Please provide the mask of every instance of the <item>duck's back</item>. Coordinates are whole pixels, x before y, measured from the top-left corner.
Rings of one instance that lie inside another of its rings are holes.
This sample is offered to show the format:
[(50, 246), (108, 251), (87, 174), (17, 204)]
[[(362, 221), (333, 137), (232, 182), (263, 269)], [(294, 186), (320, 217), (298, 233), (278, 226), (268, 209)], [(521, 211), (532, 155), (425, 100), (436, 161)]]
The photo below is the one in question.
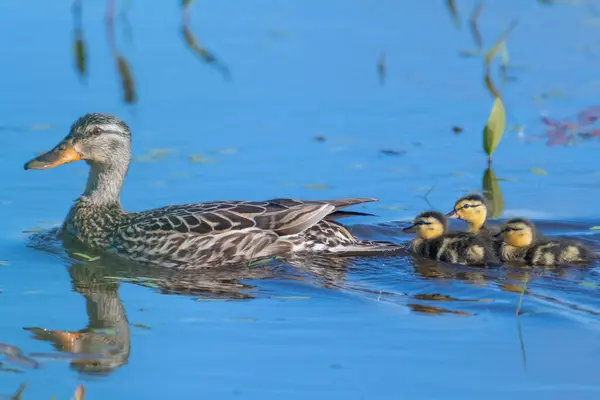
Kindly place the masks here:
[(465, 232), (450, 232), (442, 237), (430, 240), (424, 240), (417, 242), (413, 245), (413, 250), (416, 254), (441, 261), (458, 264), (473, 265), (484, 265), (490, 263), (497, 263), (498, 261), (493, 249), (486, 241), (474, 234)]
[(583, 244), (574, 240), (566, 239), (556, 240), (547, 239), (536, 242), (527, 252), (525, 256), (525, 260), (528, 264), (535, 265), (543, 265), (547, 266), (556, 265), (563, 265), (587, 263), (591, 263), (598, 259), (598, 255)]

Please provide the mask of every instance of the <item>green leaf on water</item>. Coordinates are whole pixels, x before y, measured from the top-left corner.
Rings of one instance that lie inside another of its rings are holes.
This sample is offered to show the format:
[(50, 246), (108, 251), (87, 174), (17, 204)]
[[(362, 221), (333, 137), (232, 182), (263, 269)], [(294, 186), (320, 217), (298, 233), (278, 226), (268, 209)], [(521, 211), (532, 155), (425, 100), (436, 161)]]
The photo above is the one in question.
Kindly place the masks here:
[(600, 230), (600, 226), (593, 226), (588, 229), (592, 230)]
[(299, 300), (308, 300), (312, 298), (309, 296), (270, 296), (273, 298), (280, 299)]
[(506, 125), (506, 114), (502, 100), (498, 97), (496, 97), (487, 123), (483, 131), (483, 149), (490, 158), (500, 141), (504, 132)]
[(331, 187), (326, 185), (310, 184), (308, 184), (306, 185), (303, 186), (307, 189), (314, 190), (327, 190), (331, 189)]
[(174, 153), (174, 149), (166, 148), (152, 148), (154, 149), (149, 149), (148, 152), (149, 155), (155, 157), (161, 157), (165, 155)]
[(507, 37), (510, 33), (517, 25), (517, 21), (512, 21), (508, 28), (504, 31), (502, 35), (486, 54), (485, 57), (485, 64), (488, 68), (494, 58), (501, 49), (503, 44)]
[(8, 266), (9, 264), (7, 260), (0, 260), (0, 266)]
[(92, 256), (82, 253), (72, 253), (75, 255), (84, 259), (89, 262), (93, 262), (98, 260), (101, 258), (98, 256)]
[(482, 183), (484, 197), (485, 197), (488, 203), (489, 207), (489, 218), (498, 218), (503, 215), (504, 207), (504, 202), (502, 192), (498, 180), (495, 175), (494, 171), (490, 168), (487, 168), (484, 173)]
[(229, 147), (231, 148), (226, 148), (218, 149), (211, 151), (212, 154), (229, 155), (236, 154), (238, 151), (238, 149), (234, 147)]
[(548, 175), (548, 172), (545, 170), (541, 168), (534, 168), (530, 169), (530, 172), (534, 174), (539, 175), (545, 176)]
[(600, 285), (595, 283), (584, 281), (580, 283), (583, 286), (597, 288), (595, 287), (600, 287)]
[(228, 299), (212, 298), (198, 298), (194, 300), (196, 301), (205, 302), (223, 302), (228, 301)]
[(216, 159), (206, 157), (202, 155), (198, 154), (193, 154), (187, 159), (191, 162), (196, 163), (211, 163), (216, 161)]

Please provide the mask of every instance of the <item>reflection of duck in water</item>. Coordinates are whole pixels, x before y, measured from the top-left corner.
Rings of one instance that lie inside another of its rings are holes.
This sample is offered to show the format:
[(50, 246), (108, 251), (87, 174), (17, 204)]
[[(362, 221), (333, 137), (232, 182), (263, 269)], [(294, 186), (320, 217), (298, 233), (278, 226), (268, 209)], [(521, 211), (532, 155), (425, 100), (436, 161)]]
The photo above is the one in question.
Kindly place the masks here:
[(488, 243), (472, 233), (464, 232), (448, 232), (447, 220), (443, 214), (435, 211), (428, 211), (418, 215), (411, 226), (404, 228), (404, 231), (415, 229), (416, 237), (411, 243), (411, 250), (418, 255), (437, 260), (456, 264), (473, 265), (487, 265), (491, 263), (497, 263), (498, 260), (492, 248)]
[(275, 199), (262, 202), (242, 201), (222, 201), (172, 206), (141, 212), (128, 213), (121, 208), (120, 193), (129, 166), (131, 154), (131, 135), (129, 127), (119, 118), (105, 114), (87, 114), (74, 123), (69, 134), (55, 148), (25, 164), (25, 169), (46, 169), (77, 160), (85, 160), (91, 167), (86, 190), (72, 207), (63, 225), (62, 232), (75, 237), (88, 247), (109, 251), (138, 262), (188, 269), (232, 263), (258, 258), (289, 254), (312, 253), (346, 256), (384, 254), (399, 247), (389, 242), (362, 241), (351, 235), (346, 228), (334, 220), (345, 216), (361, 214), (343, 211), (346, 207), (376, 200), (359, 198), (317, 201), (304, 201), (289, 199)]
[(130, 329), (123, 304), (118, 294), (119, 282), (105, 280), (101, 274), (98, 274), (98, 265), (74, 263), (70, 269), (70, 274), (73, 281), (74, 290), (82, 294), (86, 300), (86, 308), (89, 320), (88, 327), (76, 332), (38, 328), (25, 328), (33, 333), (37, 339), (51, 342), (57, 350), (75, 354), (71, 363), (72, 368), (86, 373), (107, 373), (127, 363), (130, 352)]
[[(37, 339), (50, 342), (57, 351), (68, 353), (65, 357), (71, 359), (71, 367), (84, 373), (109, 373), (127, 363), (130, 353), (130, 328), (124, 305), (119, 296), (120, 283), (114, 277), (145, 286), (149, 286), (167, 294), (184, 294), (216, 299), (247, 300), (262, 296), (269, 297), (273, 295), (273, 287), (263, 292), (259, 287), (253, 286), (251, 282), (264, 279), (292, 280), (306, 282), (312, 279), (323, 286), (336, 289), (343, 285), (345, 273), (352, 257), (334, 258), (313, 255), (309, 259), (297, 256), (292, 259), (268, 260), (219, 268), (203, 270), (201, 274), (196, 271), (171, 270), (141, 265), (115, 257), (106, 257), (87, 263), (74, 262), (69, 269), (74, 289), (85, 297), (89, 324), (79, 331), (65, 331), (38, 327), (27, 328)], [(29, 246), (52, 253), (57, 252), (55, 234), (42, 234), (32, 236)], [(79, 244), (67, 241), (66, 251), (72, 260), (81, 249)], [(290, 273), (289, 265), (294, 266), (294, 273)]]
[(502, 240), (500, 247), (500, 256), (503, 261), (524, 261), (530, 265), (539, 265), (543, 266), (585, 264), (590, 264), (598, 259), (598, 255), (578, 241), (570, 239), (540, 239), (534, 224), (529, 220), (522, 218), (515, 218), (506, 222), (498, 235)]

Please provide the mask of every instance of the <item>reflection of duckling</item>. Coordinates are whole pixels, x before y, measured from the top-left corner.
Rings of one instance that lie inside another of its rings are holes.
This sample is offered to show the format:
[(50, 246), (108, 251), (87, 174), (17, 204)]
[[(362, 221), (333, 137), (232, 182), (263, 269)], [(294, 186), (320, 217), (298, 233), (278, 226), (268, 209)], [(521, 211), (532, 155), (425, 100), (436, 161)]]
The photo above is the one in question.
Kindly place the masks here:
[(450, 263), (470, 265), (486, 265), (490, 263), (498, 263), (498, 260), (493, 250), (488, 243), (481, 238), (471, 233), (465, 232), (448, 232), (446, 217), (441, 213), (434, 211), (427, 211), (417, 216), (414, 221), (413, 225), (403, 229), (406, 231), (414, 227), (416, 232), (416, 238), (411, 241), (411, 250), (415, 253), (422, 256)]
[(492, 232), (487, 228), (485, 226), (488, 210), (487, 204), (484, 197), (478, 194), (469, 194), (458, 199), (455, 204), (453, 210), (445, 215), (449, 218), (457, 218), (468, 223), (469, 227), (469, 232), (491, 237)]
[(580, 264), (590, 263), (597, 259), (598, 255), (578, 241), (565, 239), (547, 239), (539, 240), (537, 232), (533, 223), (527, 219), (521, 218), (515, 218), (506, 222), (501, 231), (497, 236), (502, 236), (502, 242), (500, 246), (500, 256), (503, 261), (524, 261), (531, 265), (542, 265), (546, 266), (557, 265)]

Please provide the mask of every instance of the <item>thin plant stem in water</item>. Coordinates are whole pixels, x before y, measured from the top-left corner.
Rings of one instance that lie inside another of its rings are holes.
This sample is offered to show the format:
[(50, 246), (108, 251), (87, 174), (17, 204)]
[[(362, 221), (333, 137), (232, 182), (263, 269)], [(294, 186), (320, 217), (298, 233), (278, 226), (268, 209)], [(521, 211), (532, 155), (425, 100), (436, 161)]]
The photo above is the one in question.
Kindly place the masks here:
[(523, 361), (524, 370), (526, 371), (527, 369), (527, 358), (526, 353), (525, 344), (523, 339), (522, 330), (519, 318), (516, 318), (517, 325), (518, 331), (518, 335), (520, 343), (522, 359)]

